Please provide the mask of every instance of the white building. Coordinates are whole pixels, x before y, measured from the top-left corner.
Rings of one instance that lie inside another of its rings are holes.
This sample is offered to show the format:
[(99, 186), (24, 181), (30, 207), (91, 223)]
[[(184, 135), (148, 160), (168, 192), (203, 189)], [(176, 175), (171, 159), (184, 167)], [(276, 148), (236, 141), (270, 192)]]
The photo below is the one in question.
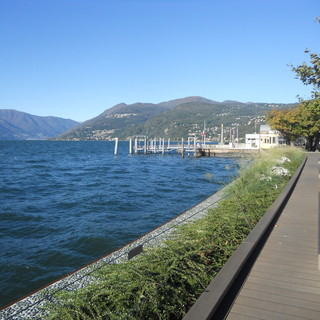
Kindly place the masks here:
[(281, 135), (280, 135), (278, 131), (272, 130), (271, 129), (268, 125), (261, 125), (260, 127), (260, 131), (259, 133), (251, 134), (246, 134), (245, 138), (246, 142), (246, 148), (269, 149), (267, 148), (282, 146), (287, 144), (287, 142), (285, 138)]

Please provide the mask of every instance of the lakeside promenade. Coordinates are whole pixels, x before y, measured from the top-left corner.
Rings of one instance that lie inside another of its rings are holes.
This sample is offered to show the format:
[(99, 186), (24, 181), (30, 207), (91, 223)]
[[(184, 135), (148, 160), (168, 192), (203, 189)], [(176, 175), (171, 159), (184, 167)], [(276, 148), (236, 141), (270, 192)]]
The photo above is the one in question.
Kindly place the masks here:
[(320, 272), (318, 264), (319, 220), (318, 204), (319, 184), (319, 153), (308, 153), (307, 162), (292, 194), (254, 265), (236, 299), (227, 318), (228, 320), (255, 319), (320, 319)]

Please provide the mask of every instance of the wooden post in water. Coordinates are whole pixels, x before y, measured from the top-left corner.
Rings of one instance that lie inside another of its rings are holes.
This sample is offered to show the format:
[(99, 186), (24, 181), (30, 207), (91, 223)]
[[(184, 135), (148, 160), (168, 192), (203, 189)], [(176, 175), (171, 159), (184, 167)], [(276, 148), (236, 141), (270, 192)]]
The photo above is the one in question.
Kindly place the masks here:
[(170, 138), (168, 139), (168, 143), (167, 148), (169, 154), (170, 152)]
[(165, 152), (165, 140), (163, 137), (162, 142), (162, 153), (164, 156)]
[(184, 139), (183, 137), (181, 142), (182, 146), (182, 157), (184, 157)]
[(147, 154), (147, 137), (145, 137), (144, 140), (144, 154)]
[(132, 154), (132, 137), (130, 137), (129, 142), (129, 154)]
[(156, 153), (157, 152), (156, 147), (157, 149), (157, 138), (154, 138), (153, 147), (153, 152)]
[(152, 139), (150, 139), (149, 142), (150, 151), (152, 152), (154, 145), (154, 140)]
[(136, 136), (135, 140), (134, 153), (137, 154), (138, 152), (138, 139)]
[(224, 133), (223, 124), (221, 124), (221, 145), (225, 144), (224, 143)]
[(117, 155), (118, 149), (118, 138), (115, 138), (115, 144), (114, 155)]
[(194, 137), (194, 157), (198, 156), (197, 155), (197, 146), (196, 137)]

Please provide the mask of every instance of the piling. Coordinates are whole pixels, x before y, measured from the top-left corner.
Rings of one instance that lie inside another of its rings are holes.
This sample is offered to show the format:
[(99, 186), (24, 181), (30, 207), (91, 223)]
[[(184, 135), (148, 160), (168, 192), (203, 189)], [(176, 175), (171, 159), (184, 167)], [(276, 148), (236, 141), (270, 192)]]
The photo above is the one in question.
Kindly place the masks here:
[(118, 138), (115, 138), (115, 144), (114, 155), (117, 155), (118, 149)]
[(138, 139), (136, 136), (135, 141), (134, 152), (137, 153), (138, 153)]
[(221, 124), (221, 145), (225, 144), (224, 143), (224, 131), (223, 124)]
[(183, 158), (184, 156), (184, 140), (183, 137), (181, 141), (182, 147), (182, 152), (181, 150), (182, 156)]
[(129, 154), (132, 154), (132, 139), (130, 136), (129, 145)]
[(147, 154), (147, 139), (145, 136), (144, 141), (144, 154)]

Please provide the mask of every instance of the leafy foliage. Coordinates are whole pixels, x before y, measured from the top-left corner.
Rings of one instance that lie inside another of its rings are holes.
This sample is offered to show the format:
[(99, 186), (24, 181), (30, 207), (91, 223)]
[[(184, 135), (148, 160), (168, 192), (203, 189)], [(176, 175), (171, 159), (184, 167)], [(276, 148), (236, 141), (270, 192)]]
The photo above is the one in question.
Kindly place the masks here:
[[(272, 203), (290, 178), (271, 173), (270, 168), (275, 165), (280, 157), (285, 156), (292, 160), (283, 165), (293, 174), (304, 156), (302, 152), (292, 148), (286, 148), (267, 152), (249, 169), (244, 170), (239, 178), (226, 191), (228, 197), (222, 201), (217, 208), (209, 210), (208, 214), (203, 218), (177, 228), (175, 235), (157, 248), (151, 248), (137, 258), (121, 264), (108, 265), (96, 273), (96, 282), (81, 290), (61, 293), (58, 302), (50, 306), (48, 319), (168, 319), (181, 319), (238, 246)], [(267, 175), (270, 179), (261, 179)]]
[(312, 85), (314, 89), (312, 93), (312, 97), (315, 98), (320, 98), (320, 58), (319, 54), (315, 53), (310, 53), (308, 49), (305, 52), (310, 54), (310, 61), (311, 65), (307, 65), (305, 62), (300, 65), (296, 67), (292, 67), (292, 72), (293, 70), (296, 74), (298, 79), (299, 79), (306, 85)]
[(289, 141), (295, 139), (299, 137), (303, 137), (307, 139), (306, 149), (314, 151), (317, 147), (319, 143), (320, 133), (320, 99), (313, 99), (315, 100), (304, 101), (294, 109), (274, 110), (270, 111), (266, 116), (267, 120), (271, 127), (277, 130), (283, 134)]
[[(306, 85), (312, 85), (314, 90), (312, 93), (312, 98), (316, 99), (320, 97), (320, 58), (319, 54), (315, 53), (310, 53), (309, 48), (304, 51), (310, 55), (310, 61), (311, 65), (309, 65), (305, 62), (302, 63), (302, 64), (295, 67), (291, 66), (292, 67), (292, 71), (296, 73), (298, 79), (299, 79)], [(320, 23), (320, 16), (316, 17), (315, 22), (316, 22)]]

